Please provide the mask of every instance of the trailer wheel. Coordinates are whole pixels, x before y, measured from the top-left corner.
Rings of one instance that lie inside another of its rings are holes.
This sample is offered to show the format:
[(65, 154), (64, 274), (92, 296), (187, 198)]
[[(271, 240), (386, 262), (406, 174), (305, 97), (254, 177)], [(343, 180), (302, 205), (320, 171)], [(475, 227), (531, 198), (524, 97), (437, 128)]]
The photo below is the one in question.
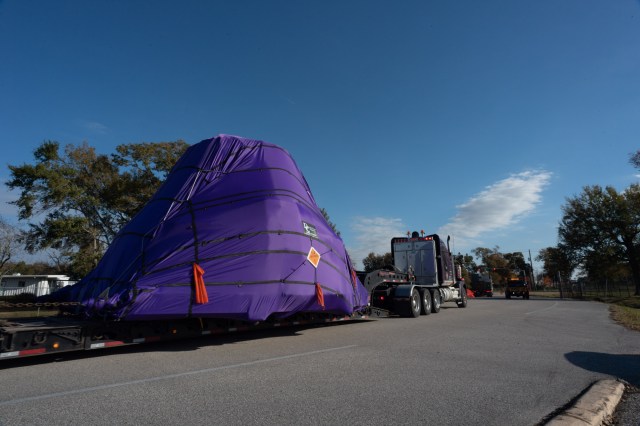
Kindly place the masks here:
[(432, 301), (432, 305), (431, 310), (433, 313), (437, 313), (440, 311), (441, 305), (441, 298), (440, 291), (437, 289), (432, 289), (434, 290), (429, 290), (431, 291)]
[(428, 315), (431, 313), (432, 303), (431, 294), (428, 289), (424, 289), (420, 291), (421, 297), (421, 313), (424, 315)]

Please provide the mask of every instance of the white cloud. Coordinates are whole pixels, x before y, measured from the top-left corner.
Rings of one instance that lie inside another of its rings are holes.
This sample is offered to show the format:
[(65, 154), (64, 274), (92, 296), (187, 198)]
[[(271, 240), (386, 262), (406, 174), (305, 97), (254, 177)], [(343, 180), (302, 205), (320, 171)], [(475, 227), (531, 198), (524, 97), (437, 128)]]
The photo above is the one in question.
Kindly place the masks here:
[(492, 184), (463, 204), (457, 206), (458, 212), (447, 224), (440, 228), (439, 233), (453, 235), (461, 246), (477, 244), (477, 238), (483, 234), (507, 228), (517, 223), (524, 217), (532, 212), (542, 199), (541, 193), (550, 181), (552, 173), (545, 171), (524, 171)]
[(81, 125), (87, 130), (91, 131), (92, 132), (100, 134), (104, 134), (108, 131), (108, 127), (101, 123), (93, 121), (83, 121)]
[(393, 237), (404, 235), (406, 227), (403, 223), (401, 219), (395, 218), (373, 217), (364, 217), (360, 216), (353, 219), (351, 226), (351, 230), (355, 236), (355, 243), (353, 247), (347, 247), (352, 260), (356, 262), (357, 268), (363, 267), (361, 261), (370, 253), (383, 254), (390, 251), (390, 242)]

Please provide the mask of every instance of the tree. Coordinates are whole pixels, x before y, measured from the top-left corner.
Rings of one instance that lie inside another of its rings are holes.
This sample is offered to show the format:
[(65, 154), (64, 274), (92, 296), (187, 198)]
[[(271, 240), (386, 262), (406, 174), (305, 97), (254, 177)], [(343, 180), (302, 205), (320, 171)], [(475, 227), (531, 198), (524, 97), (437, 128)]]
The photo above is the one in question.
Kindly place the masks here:
[(47, 249), (55, 249), (69, 261), (69, 274), (79, 279), (94, 267), (121, 227), (129, 221), (149, 199), (159, 186), (173, 165), (188, 146), (184, 141), (120, 145), (111, 156), (96, 153), (94, 148), (85, 143), (78, 146), (67, 145), (62, 153), (57, 142), (47, 140), (34, 151), (34, 163), (17, 166), (10, 165), (11, 178), (6, 185), (11, 189), (20, 189), (20, 197), (12, 203), (18, 206), (20, 220), (33, 220), (25, 234), (26, 249), (31, 253)]
[(490, 268), (502, 267), (502, 261), (500, 265), (496, 265), (492, 264), (493, 260), (497, 259), (496, 255), (500, 255), (498, 245), (492, 249), (483, 247), (478, 247), (473, 250), (473, 252), (476, 258), (480, 259), (480, 263)]
[(33, 263), (27, 263), (21, 260), (15, 263), (10, 263), (11, 272), (15, 274), (15, 273), (19, 273), (23, 275), (41, 275), (58, 274), (62, 274), (65, 272), (57, 270), (55, 266), (51, 266), (45, 262), (40, 261)]
[(340, 232), (337, 228), (337, 227), (330, 219), (330, 217), (326, 210), (323, 208), (321, 208), (321, 212), (323, 216), (329, 225), (336, 234), (336, 235), (340, 237), (341, 236)]
[(513, 270), (526, 271), (524, 272), (529, 273), (529, 266), (524, 257), (523, 252), (515, 252), (511, 253), (506, 253), (502, 255), (508, 262), (508, 267)]
[(383, 255), (376, 254), (371, 251), (362, 261), (364, 268), (365, 272), (371, 272), (378, 269), (382, 269), (393, 265), (393, 259), (392, 255), (389, 251)]
[(630, 154), (630, 156), (629, 163), (635, 167), (635, 168), (640, 169), (640, 150), (639, 150), (634, 153)]
[(20, 237), (20, 233), (17, 228), (14, 227), (8, 223), (0, 216), (0, 275), (2, 275), (9, 272), (10, 261), (20, 249), (21, 244), (19, 239)]
[(479, 266), (475, 262), (473, 256), (466, 253), (463, 255), (459, 252), (455, 257), (455, 263), (461, 266), (463, 270), (470, 272), (475, 272)]
[(555, 281), (558, 274), (563, 282), (569, 282), (577, 265), (575, 261), (572, 257), (571, 252), (561, 245), (554, 247), (548, 247), (540, 250), (538, 255), (536, 256), (536, 260), (543, 262), (543, 275), (548, 277)]
[(478, 267), (474, 261), (473, 256), (467, 254), (463, 255), (460, 253), (454, 256), (454, 260), (455, 264), (461, 266), (462, 278), (467, 282), (471, 282), (471, 277), (470, 279), (471, 274), (477, 271)]
[(473, 250), (474, 253), (477, 258), (481, 259), (482, 264), (487, 268), (491, 275), (493, 281), (497, 283), (506, 283), (511, 274), (509, 264), (509, 262), (499, 250), (498, 245), (492, 249), (480, 247)]
[(606, 255), (612, 262), (623, 261), (629, 266), (635, 287), (635, 294), (640, 296), (640, 254), (639, 250), (640, 236), (640, 185), (633, 184), (620, 194), (612, 187), (589, 186), (584, 188), (582, 193), (575, 197), (567, 199), (566, 205), (562, 207), (563, 213), (558, 232), (560, 244), (564, 246), (588, 273), (590, 264), (587, 260)]

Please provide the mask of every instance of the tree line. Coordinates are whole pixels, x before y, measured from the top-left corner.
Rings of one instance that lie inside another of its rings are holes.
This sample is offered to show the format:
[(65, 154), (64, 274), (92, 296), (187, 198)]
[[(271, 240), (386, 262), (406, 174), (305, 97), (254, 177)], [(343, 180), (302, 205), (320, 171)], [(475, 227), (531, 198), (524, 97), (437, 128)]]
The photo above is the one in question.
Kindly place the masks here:
[[(113, 154), (100, 154), (87, 143), (62, 147), (56, 141), (45, 141), (34, 151), (32, 164), (9, 165), (11, 176), (6, 183), (9, 189), (19, 191), (19, 197), (10, 203), (18, 208), (19, 221), (26, 223), (26, 228), (19, 231), (0, 217), (0, 274), (28, 270), (42, 270), (42, 263), (30, 266), (13, 260), (16, 251), (23, 249), (30, 253), (46, 252), (49, 257), (49, 266), (58, 273), (65, 272), (75, 278), (81, 278), (95, 266), (119, 230), (138, 212), (157, 190), (173, 166), (189, 146), (182, 140), (170, 142), (155, 142), (118, 145)], [(566, 199), (558, 229), (558, 245), (541, 249), (535, 259), (543, 263), (543, 275), (568, 281), (577, 274), (597, 280), (607, 277), (629, 277), (635, 285), (635, 294), (640, 296), (640, 185), (633, 184), (621, 192), (610, 186), (585, 186), (580, 194)], [(455, 259), (463, 268), (463, 275), (474, 271), (481, 265), (495, 273), (498, 281), (506, 277), (508, 269), (518, 269), (530, 273), (531, 266), (521, 252), (501, 253), (499, 247), (489, 248), (478, 247), (473, 251), (480, 264), (475, 264), (473, 256), (458, 254)], [(362, 261), (365, 270), (369, 271), (394, 264), (390, 253), (380, 254), (370, 253)], [(628, 159), (633, 168), (640, 169), (640, 149)], [(322, 213), (335, 231), (339, 232), (323, 208)]]

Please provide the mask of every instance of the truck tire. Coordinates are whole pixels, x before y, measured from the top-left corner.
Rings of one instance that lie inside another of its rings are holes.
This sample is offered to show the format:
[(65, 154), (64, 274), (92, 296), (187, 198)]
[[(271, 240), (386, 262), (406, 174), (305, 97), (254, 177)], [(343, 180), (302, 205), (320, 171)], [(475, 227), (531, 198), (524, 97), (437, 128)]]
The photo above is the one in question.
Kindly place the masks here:
[(466, 289), (465, 289), (464, 285), (461, 284), (459, 287), (459, 291), (461, 296), (460, 300), (456, 302), (458, 307), (460, 308), (464, 308), (466, 307), (468, 302), (467, 297)]
[(431, 294), (428, 289), (423, 289), (420, 291), (421, 299), (421, 313), (424, 315), (429, 315), (431, 312), (432, 303)]
[(441, 305), (441, 297), (440, 293), (438, 289), (432, 289), (434, 290), (430, 290), (432, 298), (432, 305), (431, 310), (433, 313), (437, 313), (440, 311)]
[(397, 314), (403, 317), (411, 317), (415, 318), (419, 316), (421, 311), (421, 296), (416, 288), (412, 289), (410, 297), (408, 299), (396, 300), (395, 303), (395, 310)]

